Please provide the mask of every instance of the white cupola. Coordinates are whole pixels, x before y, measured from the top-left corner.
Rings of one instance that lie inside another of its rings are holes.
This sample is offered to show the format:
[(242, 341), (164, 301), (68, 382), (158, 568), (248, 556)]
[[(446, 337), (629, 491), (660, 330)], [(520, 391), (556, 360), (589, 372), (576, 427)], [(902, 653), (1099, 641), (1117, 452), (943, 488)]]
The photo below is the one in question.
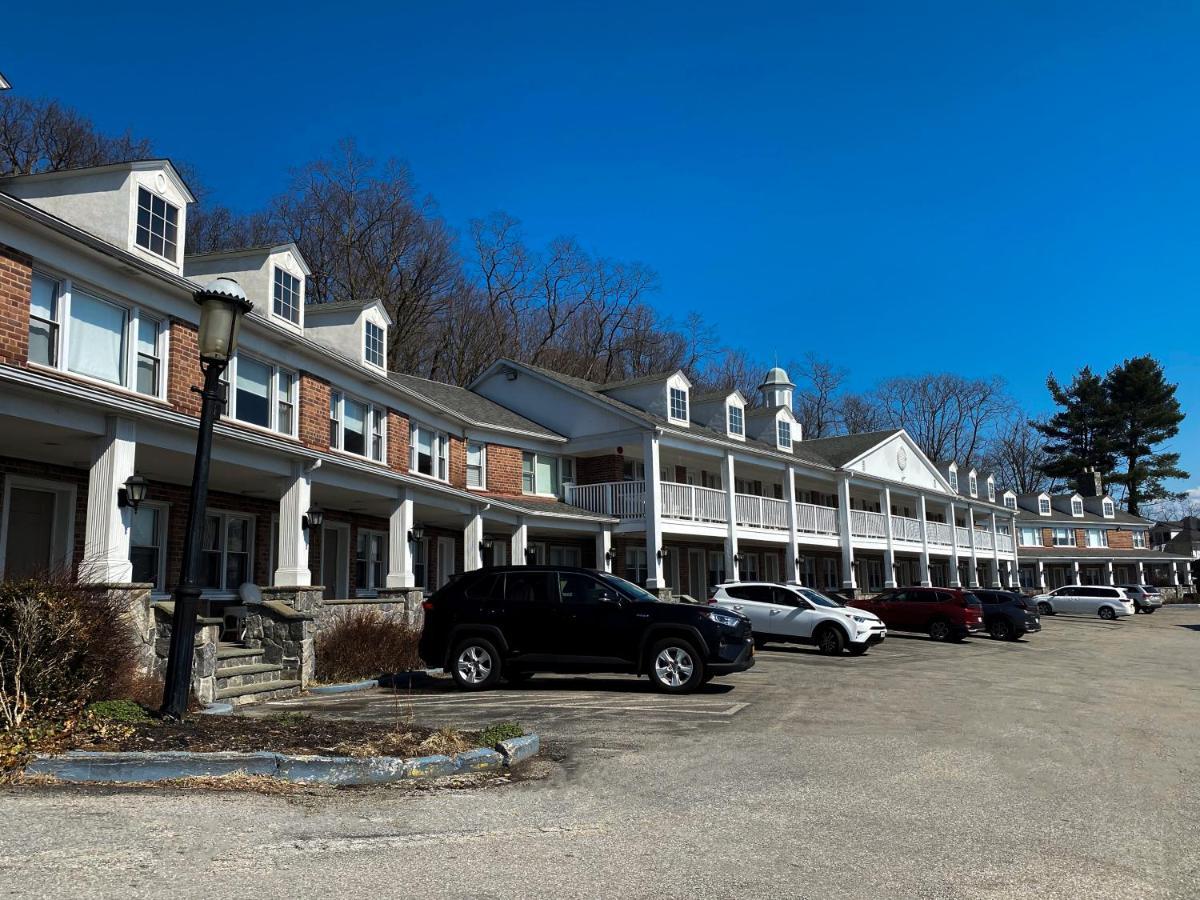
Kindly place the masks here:
[(769, 371), (764, 380), (758, 387), (765, 405), (770, 408), (785, 407), (792, 410), (794, 385), (790, 380), (786, 372), (780, 367), (776, 366)]

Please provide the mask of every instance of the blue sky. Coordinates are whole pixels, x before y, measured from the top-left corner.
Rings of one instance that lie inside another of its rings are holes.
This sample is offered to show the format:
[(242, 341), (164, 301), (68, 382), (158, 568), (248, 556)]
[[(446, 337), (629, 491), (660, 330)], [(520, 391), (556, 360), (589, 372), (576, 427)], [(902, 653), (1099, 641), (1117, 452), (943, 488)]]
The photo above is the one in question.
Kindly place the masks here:
[(199, 168), (221, 202), (250, 210), (284, 187), (289, 167), (328, 152), (337, 139), (351, 135), (368, 154), (404, 158), (453, 226), (500, 208), (520, 218), (534, 242), (568, 232), (598, 254), (644, 261), (662, 275), (657, 305), (679, 318), (696, 309), (720, 328), (724, 340), (765, 357), (793, 358), (811, 349), (851, 369), (853, 388), (865, 388), (883, 376), (937, 370), (1006, 377), (1015, 396), (1033, 412), (1047, 408), (1046, 373), (1067, 377), (1085, 363), (1102, 372), (1125, 357), (1151, 351), (1163, 361), (1190, 416), (1174, 445), (1193, 477), (1179, 488), (1200, 485), (1200, 171), (1199, 167), (1200, 7), (1183, 3), (709, 4), (356, 4), (337, 15), (328, 4), (161, 6), (66, 3), (59, 5), (50, 49), (42, 9), (26, 4), (6, 11), (0, 68), (21, 93), (59, 97), (111, 129), (130, 128)]

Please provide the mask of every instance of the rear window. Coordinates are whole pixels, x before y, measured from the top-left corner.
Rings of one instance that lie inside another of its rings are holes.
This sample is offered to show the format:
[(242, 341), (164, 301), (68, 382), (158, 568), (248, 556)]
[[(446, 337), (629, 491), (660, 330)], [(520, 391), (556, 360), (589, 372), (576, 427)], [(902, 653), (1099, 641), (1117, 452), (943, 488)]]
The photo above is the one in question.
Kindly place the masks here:
[(558, 601), (558, 591), (553, 572), (510, 572), (505, 575), (504, 599), (510, 603), (533, 603), (544, 604)]
[(967, 592), (963, 595), (966, 606), (973, 606), (977, 607), (982, 605), (979, 599), (974, 593)]

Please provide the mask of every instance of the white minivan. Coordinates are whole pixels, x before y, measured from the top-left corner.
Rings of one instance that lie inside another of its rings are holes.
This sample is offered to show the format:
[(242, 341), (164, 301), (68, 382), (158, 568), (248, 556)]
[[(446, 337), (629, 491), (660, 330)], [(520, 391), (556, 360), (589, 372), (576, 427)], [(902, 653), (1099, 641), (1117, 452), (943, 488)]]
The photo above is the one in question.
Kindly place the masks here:
[(1034, 598), (1039, 612), (1045, 615), (1053, 615), (1059, 613), (1068, 613), (1088, 615), (1097, 615), (1101, 618), (1109, 620), (1134, 614), (1134, 605), (1121, 588), (1095, 585), (1068, 585)]
[(873, 645), (884, 640), (887, 632), (884, 623), (873, 613), (843, 605), (840, 601), (815, 590), (798, 585), (761, 582), (740, 582), (719, 585), (711, 602), (749, 617), (756, 645), (760, 647), (767, 641), (814, 644), (823, 655), (839, 655), (845, 650), (854, 655), (862, 655)]

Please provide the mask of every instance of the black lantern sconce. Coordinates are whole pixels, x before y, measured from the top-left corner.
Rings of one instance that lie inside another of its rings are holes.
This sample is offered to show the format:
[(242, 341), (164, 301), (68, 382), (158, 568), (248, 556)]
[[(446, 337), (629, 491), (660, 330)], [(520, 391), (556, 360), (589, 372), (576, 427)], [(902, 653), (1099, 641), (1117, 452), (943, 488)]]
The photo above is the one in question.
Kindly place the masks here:
[(488, 552), (492, 550), (494, 545), (494, 540), (489, 537), (484, 537), (479, 543), (479, 548), (481, 552)]
[(148, 491), (148, 482), (142, 476), (135, 474), (129, 477), (117, 493), (117, 503), (119, 508), (128, 507), (136, 513), (138, 506), (146, 499)]
[(415, 523), (408, 532), (408, 542), (417, 543), (424, 539), (424, 527)]
[(670, 553), (668, 549), (664, 548), (661, 548), (656, 552), (657, 560), (661, 562), (669, 558)]
[(313, 505), (302, 518), (302, 528), (305, 530), (318, 529), (322, 526), (324, 514), (322, 508)]
[(615, 551), (611, 548), (605, 551), (604, 558), (606, 562), (611, 563), (615, 560), (617, 555)]

